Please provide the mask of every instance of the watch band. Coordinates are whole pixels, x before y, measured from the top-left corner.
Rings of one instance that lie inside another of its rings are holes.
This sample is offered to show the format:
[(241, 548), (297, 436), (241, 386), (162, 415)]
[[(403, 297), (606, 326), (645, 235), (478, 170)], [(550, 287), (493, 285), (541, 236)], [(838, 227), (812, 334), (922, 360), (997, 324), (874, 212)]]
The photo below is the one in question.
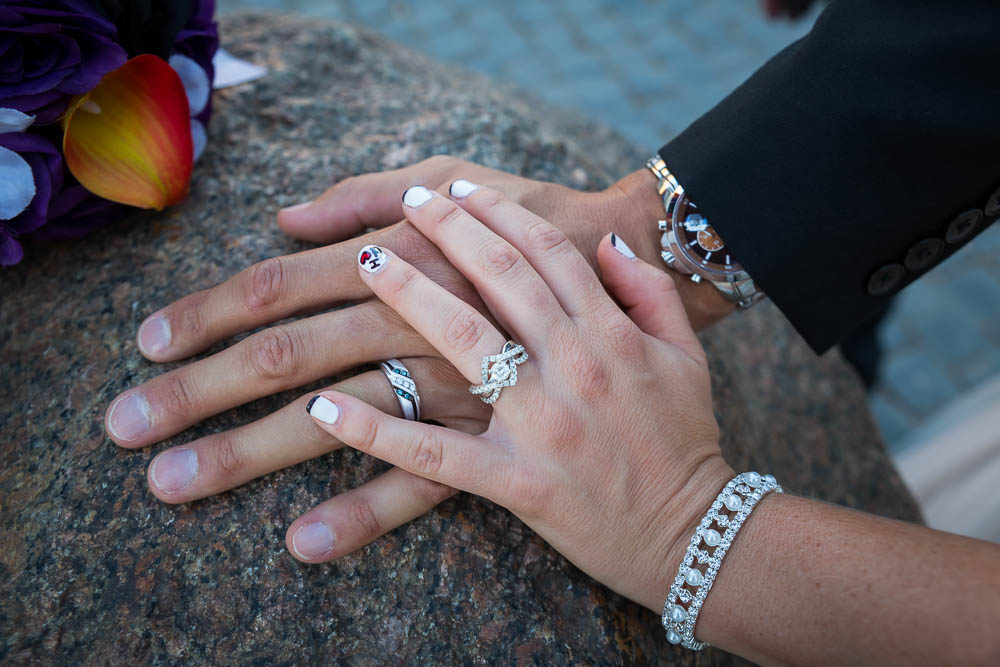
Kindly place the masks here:
[[(647, 160), (646, 166), (657, 177), (657, 191), (663, 201), (666, 220), (659, 221), (660, 232), (666, 232), (674, 213), (674, 208), (685, 193), (684, 189), (659, 155), (655, 155)], [(726, 275), (724, 280), (707, 278), (707, 281), (717, 288), (727, 300), (735, 304), (741, 309), (747, 309), (767, 296), (758, 287), (755, 282), (744, 270), (738, 275)], [(672, 267), (677, 259), (676, 254), (665, 246), (661, 254), (665, 262)], [(701, 282), (705, 277), (696, 272), (691, 275), (692, 282)]]

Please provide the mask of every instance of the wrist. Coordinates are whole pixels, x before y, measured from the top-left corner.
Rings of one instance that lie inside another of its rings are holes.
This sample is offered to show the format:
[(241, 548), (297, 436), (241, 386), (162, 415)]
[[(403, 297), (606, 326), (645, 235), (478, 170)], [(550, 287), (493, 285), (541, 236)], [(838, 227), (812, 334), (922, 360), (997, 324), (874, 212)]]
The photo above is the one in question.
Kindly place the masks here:
[(642, 596), (635, 600), (659, 615), (675, 575), (697, 526), (721, 490), (735, 475), (734, 471), (718, 453), (703, 460), (669, 501), (662, 504), (658, 522), (652, 527), (657, 533), (650, 538), (651, 548), (643, 555), (648, 565), (642, 568), (647, 578), (634, 588), (643, 591)]
[(722, 319), (736, 309), (735, 305), (724, 298), (720, 291), (708, 282), (694, 283), (685, 276), (669, 269), (661, 258), (660, 232), (657, 228), (657, 221), (665, 218), (663, 202), (656, 188), (656, 177), (647, 169), (643, 168), (630, 173), (612, 186), (608, 191), (621, 227), (619, 233), (639, 257), (669, 273), (674, 280), (693, 328), (698, 331)]

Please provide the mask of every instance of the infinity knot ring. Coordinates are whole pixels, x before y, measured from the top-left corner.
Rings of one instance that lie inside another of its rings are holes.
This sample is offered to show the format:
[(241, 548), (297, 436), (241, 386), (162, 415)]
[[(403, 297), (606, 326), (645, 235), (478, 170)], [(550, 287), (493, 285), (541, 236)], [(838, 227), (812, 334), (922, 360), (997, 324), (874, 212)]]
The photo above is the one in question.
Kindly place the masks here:
[(379, 364), (385, 374), (396, 396), (405, 419), (419, 422), (421, 417), (420, 398), (415, 383), (410, 372), (399, 359), (390, 359)]
[(515, 385), (517, 381), (517, 365), (524, 363), (529, 357), (523, 346), (508, 340), (499, 354), (483, 357), (482, 364), (482, 384), (470, 386), (469, 391), (473, 394), (478, 395), (485, 404), (493, 404), (499, 398), (502, 388)]

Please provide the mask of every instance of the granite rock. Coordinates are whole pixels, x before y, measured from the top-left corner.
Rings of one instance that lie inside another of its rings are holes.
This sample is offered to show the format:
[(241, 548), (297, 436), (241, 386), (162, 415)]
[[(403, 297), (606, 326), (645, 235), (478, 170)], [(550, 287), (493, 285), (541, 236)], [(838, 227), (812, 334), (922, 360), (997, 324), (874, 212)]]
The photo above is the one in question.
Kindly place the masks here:
[[(667, 645), (656, 616), (590, 581), (505, 510), (463, 494), (351, 556), (324, 566), (304, 566), (285, 553), (284, 530), (296, 516), (332, 494), (352, 488), (385, 468), (349, 449), (273, 474), (220, 496), (182, 506), (163, 505), (146, 488), (145, 468), (162, 445), (137, 451), (120, 450), (103, 434), (102, 413), (114, 395), (163, 371), (140, 356), (133, 341), (138, 323), (158, 306), (222, 280), (255, 261), (306, 247), (284, 236), (273, 222), (276, 209), (315, 194), (347, 175), (396, 167), (442, 152), (524, 175), (586, 189), (603, 187), (642, 163), (645, 154), (609, 131), (464, 71), (441, 65), (350, 26), (272, 15), (237, 15), (223, 18), (222, 39), (236, 54), (272, 68), (264, 80), (220, 92), (208, 150), (196, 169), (191, 195), (183, 204), (161, 213), (141, 213), (81, 241), (50, 246), (30, 245), (25, 263), (0, 274), (0, 428), (0, 662), (7, 664), (647, 664), (736, 664), (742, 661), (713, 648), (698, 656)], [(899, 481), (868, 414), (862, 388), (838, 355), (814, 356), (773, 307), (766, 304), (717, 327), (702, 337), (710, 356), (724, 451), (735, 468), (773, 472), (792, 491), (906, 520), (920, 520), (915, 505)], [(250, 421), (298, 396), (301, 390), (263, 399), (208, 420), (170, 441), (172, 445)]]

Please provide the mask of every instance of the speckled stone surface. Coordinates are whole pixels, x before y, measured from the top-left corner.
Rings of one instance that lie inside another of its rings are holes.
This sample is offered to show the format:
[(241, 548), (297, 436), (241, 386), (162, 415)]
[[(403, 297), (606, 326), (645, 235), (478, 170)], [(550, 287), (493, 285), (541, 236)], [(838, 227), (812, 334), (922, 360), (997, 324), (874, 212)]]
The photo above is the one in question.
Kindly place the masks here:
[[(133, 339), (139, 321), (154, 308), (220, 281), (256, 260), (302, 249), (273, 225), (275, 210), (350, 174), (395, 167), (441, 152), (576, 187), (600, 188), (641, 164), (646, 155), (609, 132), (514, 96), (483, 79), (444, 67), (350, 27), (281, 16), (229, 16), (223, 23), (224, 42), (237, 54), (273, 68), (267, 79), (219, 93), (209, 148), (196, 170), (192, 194), (184, 204), (160, 214), (139, 214), (83, 241), (46, 248), (32, 245), (24, 265), (0, 273), (0, 508), (0, 662), (7, 664), (671, 664), (725, 665), (742, 662), (713, 648), (697, 656), (666, 644), (656, 616), (594, 584), (505, 511), (464, 494), (350, 557), (325, 566), (303, 566), (286, 554), (283, 538), (286, 525), (312, 505), (375, 475), (383, 466), (347, 449), (278, 473), (226, 494), (184, 506), (166, 506), (148, 492), (143, 471), (159, 447), (122, 451), (103, 435), (102, 412), (115, 394), (163, 371), (139, 356)], [(868, 414), (860, 386), (838, 356), (814, 357), (771, 305), (764, 305), (704, 335), (712, 366), (724, 449), (735, 468), (773, 472), (792, 491), (898, 518), (917, 519), (917, 509), (892, 468)], [(204, 422), (170, 442), (178, 443), (258, 418), (298, 395), (298, 391), (261, 400)]]

